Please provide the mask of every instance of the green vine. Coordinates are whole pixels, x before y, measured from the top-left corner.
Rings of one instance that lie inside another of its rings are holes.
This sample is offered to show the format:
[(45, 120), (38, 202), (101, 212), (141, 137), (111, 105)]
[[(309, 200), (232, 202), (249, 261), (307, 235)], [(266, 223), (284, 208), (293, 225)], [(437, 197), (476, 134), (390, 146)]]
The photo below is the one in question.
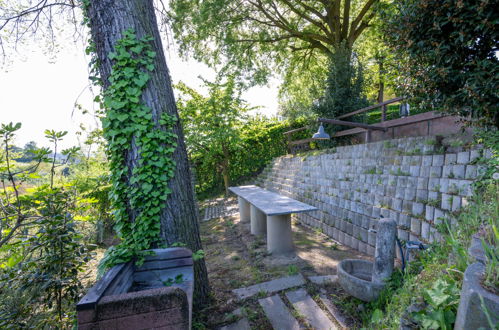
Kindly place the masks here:
[[(138, 39), (132, 28), (124, 31), (121, 39), (116, 42), (114, 52), (109, 53), (109, 57), (114, 63), (109, 80), (110, 85), (103, 94), (103, 100), (105, 115), (102, 119), (104, 136), (108, 142), (108, 154), (113, 185), (111, 196), (114, 212), (115, 228), (122, 242), (109, 250), (102, 266), (107, 267), (138, 257), (139, 263), (143, 258), (143, 251), (152, 248), (160, 242), (160, 217), (168, 195), (172, 192), (168, 187), (168, 181), (174, 176), (175, 163), (171, 157), (176, 147), (176, 136), (172, 130), (177, 118), (164, 112), (156, 124), (153, 118), (152, 110), (142, 102), (142, 93), (150, 79), (150, 72), (154, 70), (154, 60), (156, 55), (151, 46), (152, 37), (148, 36)], [(137, 151), (136, 164), (132, 169), (127, 166), (126, 152), (132, 145)], [(129, 217), (132, 212), (136, 215), (133, 220)]]

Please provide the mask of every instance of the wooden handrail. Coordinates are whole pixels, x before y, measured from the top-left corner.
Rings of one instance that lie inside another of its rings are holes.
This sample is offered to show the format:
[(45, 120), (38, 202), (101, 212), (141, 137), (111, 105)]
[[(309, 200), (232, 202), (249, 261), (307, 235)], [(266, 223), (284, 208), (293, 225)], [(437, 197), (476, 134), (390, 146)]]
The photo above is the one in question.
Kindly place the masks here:
[(297, 132), (302, 131), (308, 129), (308, 127), (302, 127), (300, 128), (295, 129), (282, 133), (285, 135), (291, 134)]
[(318, 141), (312, 138), (308, 138), (306, 139), (299, 140), (293, 141), (291, 141), (290, 140), (289, 145), (296, 145), (308, 143), (316, 141)]
[(319, 118), (318, 121), (319, 122), (327, 123), (332, 124), (345, 126), (354, 127), (358, 127), (370, 130), (377, 130), (386, 131), (386, 128), (384, 127), (371, 125), (360, 123), (346, 121), (336, 120), (331, 119)]
[(403, 100), (404, 100), (404, 97), (397, 97), (392, 99), (391, 99), (378, 104), (363, 108), (346, 114), (341, 115), (335, 118), (340, 119), (345, 118), (374, 109), (393, 103)]

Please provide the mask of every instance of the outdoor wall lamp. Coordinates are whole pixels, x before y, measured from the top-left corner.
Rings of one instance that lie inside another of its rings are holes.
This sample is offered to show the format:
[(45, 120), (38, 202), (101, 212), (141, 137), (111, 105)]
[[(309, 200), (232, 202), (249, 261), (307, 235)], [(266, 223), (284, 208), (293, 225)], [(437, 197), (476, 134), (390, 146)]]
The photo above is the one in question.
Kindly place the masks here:
[(312, 139), (317, 140), (328, 140), (330, 139), (330, 135), (325, 132), (324, 129), (322, 122), (321, 122), (318, 130), (314, 135), (313, 133)]

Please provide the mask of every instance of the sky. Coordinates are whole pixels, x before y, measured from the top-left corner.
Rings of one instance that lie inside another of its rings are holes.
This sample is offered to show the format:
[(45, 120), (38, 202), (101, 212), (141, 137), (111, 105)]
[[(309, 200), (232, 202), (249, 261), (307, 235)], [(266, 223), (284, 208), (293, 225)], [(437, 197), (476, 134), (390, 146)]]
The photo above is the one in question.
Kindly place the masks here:
[[(81, 43), (70, 47), (66, 46), (60, 49), (55, 56), (47, 56), (39, 47), (26, 47), (18, 54), (9, 58), (10, 63), (7, 67), (1, 68), (0, 75), (0, 123), (21, 122), (23, 127), (18, 131), (15, 145), (23, 146), (30, 141), (35, 141), (40, 146), (50, 146), (43, 133), (44, 129), (53, 129), (59, 131), (69, 131), (62, 144), (62, 148), (78, 145), (77, 133), (81, 123), (90, 128), (95, 128), (97, 124), (94, 115), (83, 115), (80, 110), (75, 110), (75, 103), (81, 104), (85, 109), (93, 110), (94, 106), (92, 102), (93, 96), (88, 78), (88, 58), (84, 53)], [(174, 50), (169, 50), (166, 58), (174, 84), (181, 80), (189, 86), (194, 88), (199, 89), (202, 83), (198, 76), (213, 80), (215, 76), (215, 72), (204, 64), (191, 60), (183, 61), (176, 55)], [(273, 79), (268, 86), (255, 87), (243, 94), (243, 98), (252, 106), (261, 106), (259, 112), (267, 116), (275, 115), (278, 107), (277, 94), (278, 81)]]

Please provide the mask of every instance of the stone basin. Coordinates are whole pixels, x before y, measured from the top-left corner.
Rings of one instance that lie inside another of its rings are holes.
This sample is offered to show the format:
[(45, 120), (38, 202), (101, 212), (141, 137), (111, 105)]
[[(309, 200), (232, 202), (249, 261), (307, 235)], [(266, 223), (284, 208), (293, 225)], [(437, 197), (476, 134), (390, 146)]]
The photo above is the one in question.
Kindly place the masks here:
[(339, 283), (347, 293), (363, 301), (369, 302), (377, 299), (385, 284), (377, 284), (371, 282), (373, 269), (373, 262), (359, 259), (345, 259), (339, 263), (337, 270)]

